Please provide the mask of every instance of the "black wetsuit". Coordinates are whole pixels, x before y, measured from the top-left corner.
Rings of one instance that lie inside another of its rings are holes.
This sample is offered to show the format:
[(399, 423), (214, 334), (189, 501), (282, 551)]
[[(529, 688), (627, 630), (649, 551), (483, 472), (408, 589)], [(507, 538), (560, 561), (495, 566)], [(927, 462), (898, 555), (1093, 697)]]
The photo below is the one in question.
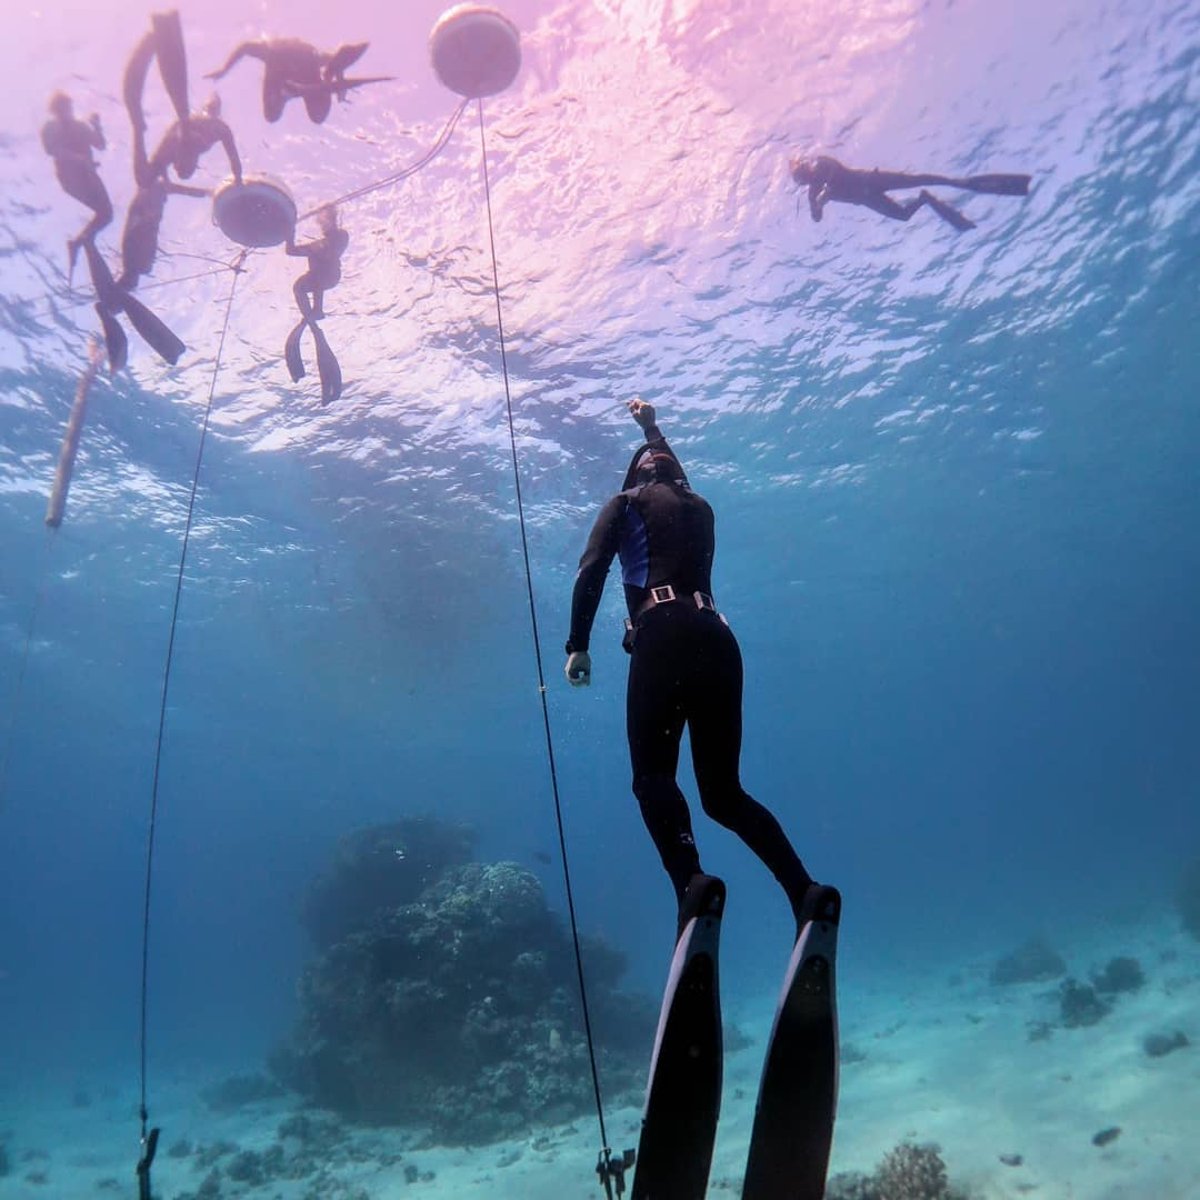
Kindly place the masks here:
[[(590, 634), (610, 563), (620, 554), (626, 598), (633, 629), (626, 643), (631, 655), (627, 694), (627, 728), (635, 792), (644, 820), (678, 895), (682, 898), (690, 878), (701, 870), (687, 803), (675, 780), (684, 724), (690, 729), (692, 755), (703, 811), (742, 838), (781, 882), (795, 910), (812, 881), (775, 817), (742, 789), (739, 776), (742, 718), (742, 661), (735, 635), (712, 605), (710, 575), (714, 552), (714, 513), (707, 502), (690, 489), (682, 468), (656, 426), (648, 432), (648, 450), (656, 456), (658, 479), (639, 485), (636, 481), (636, 454), (623, 490), (603, 507), (593, 527), (574, 586), (568, 653), (588, 650)], [(668, 586), (677, 598), (656, 603), (652, 591)]]

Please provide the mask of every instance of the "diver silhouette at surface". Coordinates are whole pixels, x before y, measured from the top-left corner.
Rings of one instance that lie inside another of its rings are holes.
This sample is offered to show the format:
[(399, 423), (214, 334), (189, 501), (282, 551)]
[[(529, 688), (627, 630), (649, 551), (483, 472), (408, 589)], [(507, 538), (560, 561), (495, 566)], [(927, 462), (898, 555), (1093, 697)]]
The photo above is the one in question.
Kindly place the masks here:
[[(925, 189), (931, 186), (949, 186), (986, 194), (1027, 196), (1031, 176), (1024, 174), (988, 174), (960, 177), (952, 177), (939, 174), (857, 169), (847, 167), (832, 157), (820, 156), (814, 159), (792, 158), (790, 165), (792, 177), (798, 184), (807, 185), (810, 211), (813, 220), (820, 222), (826, 203), (841, 202), (863, 206), (892, 219), (908, 221), (921, 206), (926, 206), (959, 231), (971, 230), (976, 225), (957, 209), (941, 200)], [(890, 191), (914, 187), (922, 188), (917, 197), (899, 201), (886, 194)]]
[(345, 70), (358, 60), (369, 46), (368, 42), (344, 44), (332, 52), (322, 52), (309, 43), (297, 38), (271, 38), (246, 41), (236, 47), (221, 67), (204, 77), (218, 81), (244, 57), (259, 59), (264, 65), (262, 100), (264, 117), (271, 123), (279, 121), (288, 100), (302, 97), (310, 119), (316, 123), (323, 123), (331, 110), (333, 96), (343, 101), (349, 89), (367, 83), (384, 81), (387, 77), (346, 78)]
[[(242, 167), (231, 129), (220, 117), (220, 100), (214, 95), (197, 113), (189, 113), (186, 55), (178, 13), (173, 11), (151, 16), (152, 29), (138, 42), (126, 65), (123, 83), (124, 99), (133, 130), (134, 176), (138, 188), (129, 208), (122, 238), (123, 267), (116, 286), (124, 291), (136, 287), (139, 278), (150, 271), (157, 255), (159, 234), (167, 199), (170, 195), (208, 196), (207, 190), (176, 183), (169, 178), (170, 169), (181, 179), (189, 179), (195, 173), (201, 156), (218, 143), (224, 147), (235, 182), (241, 183)], [(151, 157), (147, 155), (143, 95), (150, 62), (156, 61), (178, 119), (170, 125)]]
[(341, 259), (349, 243), (349, 234), (339, 226), (336, 206), (328, 205), (318, 211), (317, 217), (321, 232), (321, 237), (307, 243), (295, 244), (294, 237), (287, 239), (286, 254), (307, 258), (308, 268), (295, 282), (293, 291), (301, 319), (289, 334), (285, 346), (285, 361), (293, 382), (297, 382), (306, 375), (299, 346), (306, 327), (311, 333), (315, 344), (323, 403), (328, 403), (340, 397), (342, 386), (340, 364), (330, 348), (317, 322), (325, 317), (323, 302), (325, 292), (341, 281)]
[(128, 349), (127, 336), (116, 318), (117, 314), (124, 313), (140, 336), (167, 362), (174, 366), (187, 346), (153, 313), (114, 281), (110, 271), (92, 239), (83, 244), (97, 299), (95, 308), (103, 329), (111, 371), (115, 373), (126, 364)]
[(99, 174), (92, 150), (104, 150), (106, 143), (98, 115), (93, 113), (86, 122), (75, 117), (71, 97), (60, 91), (53, 94), (49, 102), (50, 119), (44, 124), (41, 133), (42, 146), (54, 161), (57, 179), (65, 192), (92, 210), (93, 216), (80, 232), (68, 241), (68, 280), (72, 275), (80, 244), (92, 244), (97, 233), (112, 221), (113, 207), (107, 190)]

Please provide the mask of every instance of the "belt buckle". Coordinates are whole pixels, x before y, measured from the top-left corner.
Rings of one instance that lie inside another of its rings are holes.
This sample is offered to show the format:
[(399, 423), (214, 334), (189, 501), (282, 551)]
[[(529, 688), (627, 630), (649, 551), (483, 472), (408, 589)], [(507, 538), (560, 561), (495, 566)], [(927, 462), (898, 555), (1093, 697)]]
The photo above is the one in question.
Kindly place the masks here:
[(698, 590), (693, 593), (693, 599), (698, 609), (713, 612), (717, 612), (715, 603), (711, 595)]
[(676, 600), (676, 595), (674, 589), (670, 584), (658, 586), (650, 589), (650, 594), (651, 598), (656, 605)]

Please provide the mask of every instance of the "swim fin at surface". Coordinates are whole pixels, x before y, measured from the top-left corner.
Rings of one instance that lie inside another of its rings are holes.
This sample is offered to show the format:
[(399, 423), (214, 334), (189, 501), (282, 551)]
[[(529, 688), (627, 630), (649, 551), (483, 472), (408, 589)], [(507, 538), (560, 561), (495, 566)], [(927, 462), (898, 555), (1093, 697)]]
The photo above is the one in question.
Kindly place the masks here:
[(284, 355), (286, 367), (293, 382), (297, 382), (305, 376), (305, 370), (301, 353), (301, 338), (308, 322), (303, 319), (291, 330), (286, 340)]
[(102, 325), (111, 372), (115, 373), (126, 366), (128, 351), (128, 343), (126, 335), (118, 321), (98, 302), (94, 307)]
[(319, 327), (314, 323), (311, 327), (315, 344), (319, 375), (321, 383), (322, 405), (338, 399), (341, 395), (343, 383), (340, 365)]
[(187, 346), (166, 324), (139, 301), (126, 293), (121, 294), (121, 307), (140, 336), (169, 364), (175, 365)]

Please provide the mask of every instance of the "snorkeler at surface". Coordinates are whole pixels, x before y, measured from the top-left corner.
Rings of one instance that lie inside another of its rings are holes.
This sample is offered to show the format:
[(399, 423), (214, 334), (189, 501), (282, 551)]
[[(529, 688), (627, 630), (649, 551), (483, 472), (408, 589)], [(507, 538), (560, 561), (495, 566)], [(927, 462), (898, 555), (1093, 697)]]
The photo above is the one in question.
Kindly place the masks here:
[(329, 403), (341, 396), (342, 380), (340, 366), (317, 323), (325, 316), (323, 304), (324, 293), (341, 280), (341, 259), (349, 243), (349, 234), (339, 226), (336, 206), (328, 205), (319, 210), (317, 217), (322, 236), (310, 242), (295, 244), (294, 237), (288, 239), (285, 249), (288, 255), (307, 258), (308, 268), (295, 282), (293, 291), (301, 319), (289, 334), (285, 346), (285, 362), (294, 383), (304, 377), (305, 371), (300, 351), (300, 344), (304, 329), (309, 328), (315, 343), (323, 403)]
[(61, 91), (53, 94), (49, 102), (50, 119), (42, 126), (41, 138), (44, 149), (54, 160), (57, 179), (65, 192), (92, 210), (92, 218), (79, 233), (68, 241), (68, 281), (72, 275), (79, 246), (93, 241), (97, 233), (112, 221), (113, 209), (106, 187), (100, 177), (92, 150), (104, 150), (106, 144), (98, 115), (93, 113), (87, 122), (75, 117), (71, 98)]
[(91, 239), (83, 244), (97, 298), (95, 308), (103, 329), (111, 371), (115, 373), (125, 365), (128, 351), (127, 336), (115, 316), (123, 312), (140, 335), (167, 362), (174, 366), (186, 348), (185, 344), (155, 315), (114, 281), (107, 265)]
[(310, 119), (321, 124), (329, 114), (334, 96), (343, 101), (347, 90), (365, 83), (382, 81), (387, 77), (346, 78), (345, 70), (359, 59), (368, 47), (368, 42), (344, 44), (331, 53), (320, 51), (309, 43), (297, 38), (269, 38), (243, 42), (236, 47), (222, 66), (204, 77), (219, 80), (246, 56), (264, 62), (263, 95), (263, 115), (270, 123), (279, 121), (287, 101), (302, 97)]
[[(908, 221), (923, 204), (961, 232), (973, 228), (975, 224), (955, 208), (941, 200), (925, 189), (930, 186), (943, 185), (989, 194), (1027, 196), (1031, 176), (1023, 174), (991, 174), (957, 177), (925, 173), (921, 174), (849, 168), (832, 157), (821, 156), (814, 159), (792, 158), (790, 165), (792, 177), (798, 184), (807, 185), (810, 211), (813, 221), (821, 221), (825, 204), (832, 201), (849, 203), (867, 207), (880, 214), (897, 220)], [(917, 197), (899, 201), (886, 194), (890, 191), (914, 187), (922, 188)]]

